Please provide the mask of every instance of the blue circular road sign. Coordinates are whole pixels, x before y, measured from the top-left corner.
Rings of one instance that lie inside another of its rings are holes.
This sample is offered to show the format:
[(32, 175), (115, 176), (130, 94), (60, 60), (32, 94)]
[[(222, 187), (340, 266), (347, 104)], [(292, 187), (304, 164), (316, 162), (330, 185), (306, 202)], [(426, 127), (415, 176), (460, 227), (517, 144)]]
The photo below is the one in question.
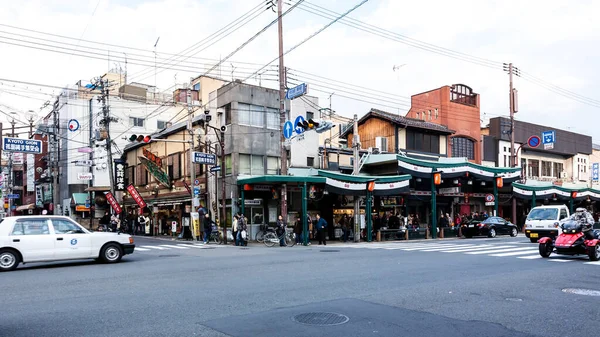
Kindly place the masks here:
[(286, 121), (284, 125), (283, 132), (284, 137), (287, 139), (288, 139), (292, 136), (293, 132), (294, 129), (292, 124), (290, 121)]
[(293, 125), (294, 127), (294, 131), (298, 134), (300, 134), (304, 132), (305, 131), (304, 128), (296, 126), (300, 123), (302, 123), (305, 121), (304, 117), (300, 116), (298, 116), (295, 120)]
[(527, 144), (528, 142), (529, 147), (536, 148), (540, 145), (541, 141), (541, 138), (537, 136), (531, 136), (528, 140)]
[(76, 131), (78, 130), (80, 126), (79, 122), (75, 119), (70, 119), (68, 123), (68, 130), (72, 132)]

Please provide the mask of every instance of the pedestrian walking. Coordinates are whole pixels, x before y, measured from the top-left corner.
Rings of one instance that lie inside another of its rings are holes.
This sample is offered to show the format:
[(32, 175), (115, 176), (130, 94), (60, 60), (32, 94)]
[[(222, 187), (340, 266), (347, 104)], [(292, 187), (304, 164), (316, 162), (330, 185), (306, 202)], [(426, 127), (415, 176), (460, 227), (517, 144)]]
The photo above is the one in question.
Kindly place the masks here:
[(294, 228), (295, 240), (296, 244), (302, 244), (302, 239), (303, 227), (302, 220), (300, 216), (298, 216), (297, 220), (295, 223)]
[(116, 214), (111, 215), (110, 228), (112, 232), (117, 232), (117, 230), (120, 226), (121, 221), (120, 220)]
[(206, 212), (203, 222), (203, 232), (204, 236), (203, 240), (205, 244), (207, 244), (209, 240), (212, 229), (212, 220), (210, 219), (210, 215), (207, 213)]
[(236, 239), (240, 246), (247, 246), (248, 240), (247, 227), (247, 223), (246, 219), (244, 215), (240, 213), (238, 213), (237, 230), (238, 228)]
[(320, 214), (317, 214), (316, 217), (317, 222), (316, 226), (318, 235), (319, 245), (324, 244), (322, 245), (326, 245), (326, 230), (328, 225), (325, 219), (321, 218)]
[(104, 215), (99, 221), (99, 226), (102, 232), (103, 231), (107, 232), (111, 221), (111, 218), (108, 211), (107, 210), (104, 214)]
[(238, 223), (239, 217), (236, 213), (236, 215), (234, 215), (232, 226), (232, 235), (234, 239), (234, 244), (235, 246), (239, 246), (238, 231)]
[(284, 223), (282, 215), (279, 215), (276, 224), (276, 232), (278, 236), (279, 238), (280, 236), (280, 247), (282, 247), (286, 246), (284, 232), (285, 234), (285, 223)]

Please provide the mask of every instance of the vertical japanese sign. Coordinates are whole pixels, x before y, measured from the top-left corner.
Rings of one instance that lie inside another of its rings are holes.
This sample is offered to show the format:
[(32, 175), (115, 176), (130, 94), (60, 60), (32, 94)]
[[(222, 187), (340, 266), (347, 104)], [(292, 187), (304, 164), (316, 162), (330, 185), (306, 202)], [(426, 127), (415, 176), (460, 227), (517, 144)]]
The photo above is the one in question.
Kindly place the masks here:
[(43, 207), (44, 198), (43, 195), (43, 187), (41, 186), (37, 186), (35, 187), (36, 197), (36, 206), (41, 207)]
[(116, 214), (120, 214), (122, 210), (120, 206), (112, 194), (113, 193), (107, 192), (106, 191), (105, 195), (109, 204), (110, 204), (112, 208), (115, 212)]
[(115, 175), (115, 191), (123, 191), (126, 189), (125, 186), (125, 171), (127, 167), (127, 165), (124, 161), (120, 160), (115, 160), (114, 163), (115, 171), (114, 169)]
[(597, 182), (600, 180), (600, 164), (598, 163), (593, 163), (592, 166), (592, 181)]
[(27, 180), (26, 185), (27, 183), (27, 192), (33, 192), (35, 189), (35, 155), (33, 154), (27, 154), (26, 158), (27, 162), (27, 169), (26, 174)]
[(127, 186), (127, 190), (131, 196), (136, 202), (140, 208), (141, 209), (142, 209), (147, 206), (145, 202), (137, 190), (132, 184), (131, 184)]

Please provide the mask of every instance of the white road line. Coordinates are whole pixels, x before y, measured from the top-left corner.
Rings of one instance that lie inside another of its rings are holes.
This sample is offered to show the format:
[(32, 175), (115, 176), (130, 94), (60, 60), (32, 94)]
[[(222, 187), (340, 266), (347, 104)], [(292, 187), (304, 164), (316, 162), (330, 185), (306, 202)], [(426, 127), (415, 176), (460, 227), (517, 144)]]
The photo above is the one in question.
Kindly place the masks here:
[(584, 264), (595, 265), (600, 265), (600, 261), (595, 261), (591, 262), (584, 262)]
[(152, 249), (144, 248), (137, 247), (136, 246), (135, 251), (149, 251)]
[(174, 248), (179, 249), (190, 249), (186, 247), (181, 247), (176, 245), (159, 245), (162, 247)]
[(458, 248), (460, 246), (444, 244), (446, 245), (426, 245), (408, 248), (402, 248), (402, 250), (409, 251), (426, 249), (440, 248), (450, 249), (454, 247)]
[[(438, 247), (436, 248), (428, 249), (424, 249), (420, 251), (427, 252), (431, 252), (447, 250), (451, 249), (453, 248), (441, 247), (442, 248)], [(463, 248), (475, 248), (478, 246), (475, 244), (469, 244), (465, 245), (455, 246), (454, 248), (458, 249)]]
[(471, 254), (475, 255), (482, 254), (490, 254), (501, 253), (513, 251), (531, 250), (531, 248), (529, 247), (522, 247), (520, 248), (498, 249), (488, 250), (473, 252), (468, 252), (464, 254)]
[(183, 244), (179, 244), (178, 246), (190, 248), (204, 249), (204, 247), (202, 246), (197, 245)]
[(570, 262), (575, 260), (573, 259), (554, 259), (550, 258), (549, 260), (548, 258), (548, 261), (559, 262)]
[(532, 254), (538, 251), (538, 249), (530, 249), (532, 250), (522, 251), (512, 252), (497, 254), (492, 254), (488, 256), (503, 257), (510, 256), (523, 255)]
[(527, 256), (517, 257), (520, 259), (526, 259), (530, 260), (534, 259), (538, 259), (542, 258), (539, 254), (538, 252), (538, 254), (529, 256)]
[(440, 252), (451, 253), (460, 253), (474, 251), (484, 250), (495, 248), (493, 249), (510, 248), (515, 248), (515, 246), (504, 246), (484, 245), (478, 245), (478, 246), (470, 248), (464, 248), (450, 249), (442, 251)]
[(141, 247), (151, 249), (164, 250), (168, 249), (166, 248), (155, 246), (141, 246)]

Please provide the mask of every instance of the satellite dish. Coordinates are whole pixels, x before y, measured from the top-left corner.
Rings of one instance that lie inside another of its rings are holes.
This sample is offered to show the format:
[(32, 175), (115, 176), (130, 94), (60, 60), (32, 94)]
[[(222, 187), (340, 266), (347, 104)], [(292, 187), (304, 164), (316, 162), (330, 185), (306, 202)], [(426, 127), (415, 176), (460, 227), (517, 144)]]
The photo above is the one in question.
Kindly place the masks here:
[(40, 167), (37, 167), (36, 170), (37, 173), (42, 173), (43, 171), (44, 170)]

